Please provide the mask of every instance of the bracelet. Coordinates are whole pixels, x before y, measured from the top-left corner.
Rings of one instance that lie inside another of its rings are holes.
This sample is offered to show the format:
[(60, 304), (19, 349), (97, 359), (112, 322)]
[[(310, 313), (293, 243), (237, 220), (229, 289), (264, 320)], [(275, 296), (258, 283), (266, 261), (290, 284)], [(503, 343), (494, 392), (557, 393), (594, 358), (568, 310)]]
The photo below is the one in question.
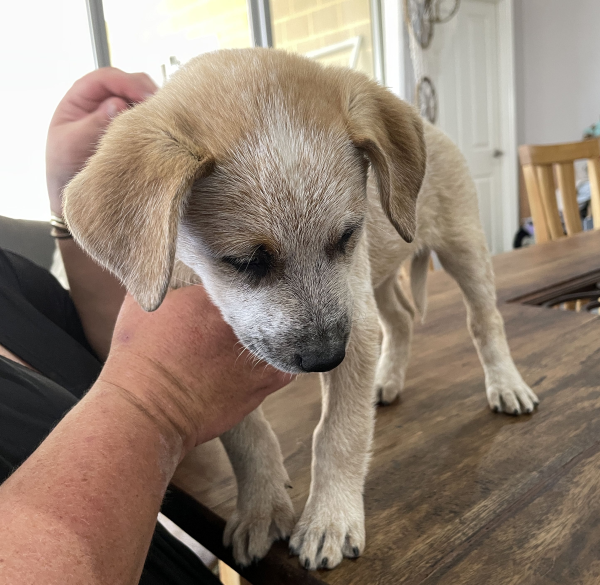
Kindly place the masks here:
[(53, 213), (51, 215), (50, 223), (51, 227), (50, 234), (53, 238), (58, 239), (68, 239), (72, 238), (72, 234), (71, 234), (67, 225), (62, 217)]

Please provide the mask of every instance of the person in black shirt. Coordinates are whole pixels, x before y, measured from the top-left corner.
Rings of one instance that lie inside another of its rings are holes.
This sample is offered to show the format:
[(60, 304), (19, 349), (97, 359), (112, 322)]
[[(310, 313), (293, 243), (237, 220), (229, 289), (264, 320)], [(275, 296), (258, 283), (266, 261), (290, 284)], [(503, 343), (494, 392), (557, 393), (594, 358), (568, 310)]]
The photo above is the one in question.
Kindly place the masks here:
[[(289, 377), (269, 367), (234, 366), (238, 355), (235, 337), (200, 285), (170, 292), (159, 310), (151, 314), (143, 313), (112, 276), (93, 263), (68, 236), (58, 239), (70, 285), (70, 295), (48, 272), (13, 253), (0, 250), (0, 481), (0, 513), (3, 529), (0, 533), (0, 583), (138, 583), (176, 583), (218, 583), (196, 556), (155, 523), (164, 492), (179, 460), (194, 446), (221, 434), (259, 405), (266, 395), (289, 382)], [(92, 153), (98, 137), (115, 114), (156, 90), (147, 76), (103, 68), (79, 80), (60, 103), (50, 126), (47, 150), (47, 177), (52, 212), (61, 216), (61, 190)]]

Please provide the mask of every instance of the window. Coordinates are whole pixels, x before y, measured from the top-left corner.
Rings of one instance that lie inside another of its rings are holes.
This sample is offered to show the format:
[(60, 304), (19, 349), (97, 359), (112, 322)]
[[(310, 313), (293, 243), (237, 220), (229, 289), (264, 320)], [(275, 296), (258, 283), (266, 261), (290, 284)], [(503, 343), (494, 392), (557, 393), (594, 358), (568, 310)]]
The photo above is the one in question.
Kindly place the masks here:
[(191, 58), (205, 52), (227, 48), (240, 48), (252, 46), (248, 20), (246, 0), (103, 0), (111, 62), (115, 66), (130, 72), (143, 71), (151, 75), (158, 85), (162, 85), (174, 70)]
[(94, 64), (85, 3), (80, 0), (54, 0), (50, 2), (10, 2), (3, 9), (3, 33), (1, 39), (3, 62), (2, 78), (0, 82), (0, 100), (3, 112), (0, 146), (0, 215), (18, 218), (44, 220), (50, 218), (45, 179), (45, 145), (48, 126), (56, 105), (75, 80), (94, 69)]
[(352, 67), (374, 76), (370, 5), (369, 0), (307, 0), (299, 2), (294, 0), (270, 0), (274, 47), (304, 54), (327, 64)]
[[(49, 3), (38, 0), (35, 4), (12, 2), (4, 15), (4, 21), (15, 25), (6, 27), (1, 41), (5, 59), (0, 91), (4, 112), (0, 153), (0, 179), (3, 192), (0, 198), (0, 214), (17, 218), (46, 220), (49, 213), (45, 181), (45, 145), (47, 130), (54, 109), (73, 82), (95, 67), (85, 2), (81, 0), (55, 0)], [(252, 41), (248, 12), (250, 6), (264, 16), (270, 11), (263, 0), (123, 0), (90, 0), (103, 5), (111, 64), (128, 72), (145, 71), (160, 85), (183, 63), (201, 53), (218, 49), (251, 47)], [(380, 39), (373, 39), (372, 20), (379, 21), (379, 15), (371, 16), (371, 6), (379, 5), (377, 0), (270, 0), (271, 29), (274, 47), (308, 55), (324, 63), (354, 67), (374, 77), (381, 78), (381, 59), (377, 58)]]

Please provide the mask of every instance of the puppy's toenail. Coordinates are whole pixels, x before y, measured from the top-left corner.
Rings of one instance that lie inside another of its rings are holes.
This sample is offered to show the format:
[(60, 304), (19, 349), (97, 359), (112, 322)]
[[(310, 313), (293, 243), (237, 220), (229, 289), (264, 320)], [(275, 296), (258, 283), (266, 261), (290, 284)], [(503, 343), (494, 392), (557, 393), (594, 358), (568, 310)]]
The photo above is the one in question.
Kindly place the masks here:
[(304, 562), (304, 568), (308, 570), (310, 567), (310, 561), (307, 557)]
[(497, 405), (493, 407), (493, 412), (498, 413), (500, 410), (499, 405), (498, 407)]
[(289, 547), (289, 555), (292, 556), (298, 556), (299, 553), (298, 552), (295, 548), (291, 547)]
[(323, 568), (326, 568), (328, 564), (328, 558), (326, 557), (324, 557), (321, 562), (320, 566)]
[(513, 411), (513, 415), (515, 415), (515, 416), (519, 414), (519, 410), (518, 409), (514, 409)]
[(360, 553), (359, 550), (359, 548), (355, 546), (352, 550), (353, 554), (354, 557), (358, 557)]

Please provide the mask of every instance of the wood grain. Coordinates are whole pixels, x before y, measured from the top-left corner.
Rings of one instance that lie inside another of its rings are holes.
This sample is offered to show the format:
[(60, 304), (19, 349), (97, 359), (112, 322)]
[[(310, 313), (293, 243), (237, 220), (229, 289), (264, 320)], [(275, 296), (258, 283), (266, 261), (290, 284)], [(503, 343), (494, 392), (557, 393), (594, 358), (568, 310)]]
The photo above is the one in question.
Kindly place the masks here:
[(536, 169), (530, 164), (524, 164), (522, 167), (533, 224), (535, 227), (535, 237), (536, 243), (540, 244), (550, 240), (550, 234), (545, 215), (545, 212), (538, 184)]
[(556, 165), (556, 171), (563, 208), (563, 213), (567, 235), (572, 235), (582, 231), (582, 226), (577, 198), (576, 184), (574, 166), (572, 162), (560, 163)]
[[(540, 165), (535, 167), (537, 172), (538, 184), (546, 221), (552, 241), (565, 236), (559, 213), (556, 197), (556, 191), (554, 179), (553, 168), (551, 165)], [(534, 229), (540, 225), (534, 223)]]
[[(486, 584), (598, 584), (600, 577), (600, 506), (598, 474), (600, 454), (600, 322), (593, 316), (505, 302), (600, 268), (600, 233), (594, 231), (502, 255), (494, 259), (501, 308), (513, 356), (522, 374), (542, 400), (539, 410), (531, 416), (515, 418), (489, 412), (485, 395), (483, 373), (465, 326), (465, 311), (458, 288), (443, 272), (430, 273), (428, 322), (415, 326), (412, 356), (401, 401), (378, 410), (371, 467), (365, 489), (367, 547), (361, 559), (345, 560), (336, 570), (308, 573), (300, 569), (297, 558), (289, 557), (284, 542), (275, 545), (265, 560), (243, 575), (254, 585), (281, 583), (326, 583), (339, 585), (443, 583)], [(265, 412), (279, 437), (293, 487), (289, 492), (299, 514), (307, 497), (310, 479), (311, 434), (320, 414), (320, 394), (316, 378), (306, 376), (265, 401)], [(203, 527), (207, 548), (219, 540), (224, 521), (234, 509), (236, 491), (230, 467), (219, 443), (202, 446), (182, 463), (174, 482), (208, 508)]]
[(597, 157), (592, 159), (588, 160), (588, 174), (590, 183), (591, 203), (592, 217), (596, 219), (594, 229), (600, 229), (600, 161)]
[(598, 158), (600, 154), (599, 140), (591, 139), (577, 142), (556, 144), (540, 145), (523, 145), (519, 147), (519, 156), (522, 164), (547, 165), (564, 162), (572, 162), (579, 159), (585, 159)]
[(219, 570), (219, 578), (223, 585), (248, 585), (249, 582), (243, 578), (235, 571), (225, 563), (221, 561), (218, 562)]
[(580, 142), (548, 145), (523, 145), (518, 149), (531, 210), (537, 244), (565, 237), (557, 204), (554, 172), (556, 172), (563, 210), (563, 218), (568, 236), (580, 232), (582, 228), (578, 206), (573, 162), (577, 159), (587, 159), (591, 199), (591, 214), (595, 220), (595, 229), (600, 229), (600, 140), (585, 140)]

